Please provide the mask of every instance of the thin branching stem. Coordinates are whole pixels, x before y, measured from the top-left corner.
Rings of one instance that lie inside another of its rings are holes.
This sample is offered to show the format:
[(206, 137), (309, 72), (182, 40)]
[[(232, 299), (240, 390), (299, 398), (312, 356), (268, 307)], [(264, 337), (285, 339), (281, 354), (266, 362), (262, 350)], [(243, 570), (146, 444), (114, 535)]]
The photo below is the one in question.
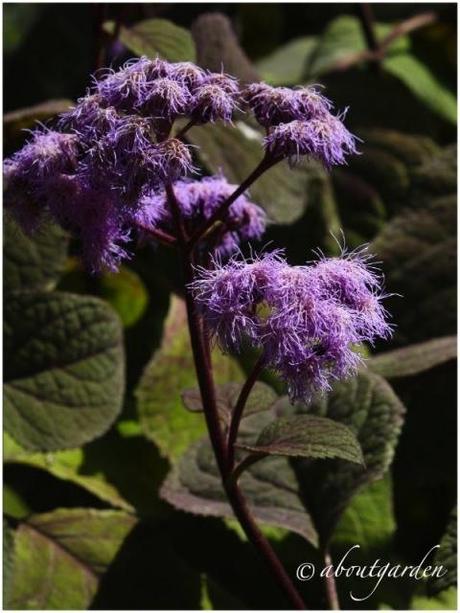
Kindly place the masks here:
[(152, 228), (144, 225), (140, 223), (136, 223), (136, 227), (141, 231), (144, 232), (159, 242), (165, 245), (170, 246), (175, 246), (177, 243), (177, 238), (164, 231), (157, 228)]
[(235, 450), (234, 446), (236, 441), (241, 420), (249, 395), (263, 368), (265, 363), (265, 358), (263, 352), (256, 362), (253, 368), (241, 390), (235, 406), (232, 413), (228, 434), (227, 442), (228, 452), (228, 467), (230, 472), (232, 471), (234, 466)]
[(188, 251), (192, 251), (199, 241), (204, 238), (210, 229), (217, 223), (223, 220), (230, 207), (236, 199), (240, 196), (266, 171), (280, 160), (266, 154), (259, 164), (229, 197), (224, 201), (216, 212), (199, 228), (193, 233), (188, 242), (187, 247)]
[(179, 240), (178, 244), (182, 262), (185, 285), (185, 296), (191, 343), (195, 366), (208, 432), (222, 480), (223, 485), (232, 508), (248, 539), (255, 547), (270, 569), (276, 581), (285, 594), (294, 609), (302, 610), (306, 609), (305, 605), (292, 580), (284, 568), (270, 544), (258, 527), (237, 482), (229, 478), (228, 461), (227, 455), (228, 449), (220, 421), (217, 406), (215, 389), (211, 366), (208, 360), (209, 350), (205, 344), (209, 342), (203, 331), (200, 316), (196, 307), (193, 295), (189, 287), (194, 278), (194, 271), (192, 255), (187, 248), (187, 239), (173, 187), (170, 183), (166, 188), (168, 202), (172, 212)]

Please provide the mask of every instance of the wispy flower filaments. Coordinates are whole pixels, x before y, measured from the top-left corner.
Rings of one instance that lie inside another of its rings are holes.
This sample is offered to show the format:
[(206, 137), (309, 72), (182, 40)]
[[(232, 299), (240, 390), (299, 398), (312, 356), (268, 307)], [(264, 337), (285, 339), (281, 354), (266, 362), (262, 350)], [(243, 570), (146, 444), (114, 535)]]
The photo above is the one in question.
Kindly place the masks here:
[[(56, 131), (40, 127), (24, 147), (5, 162), (5, 204), (27, 232), (35, 230), (43, 217), (50, 216), (80, 237), (84, 256), (90, 269), (97, 271), (104, 267), (115, 270), (123, 259), (129, 257), (128, 241), (138, 230), (139, 220), (147, 221), (151, 231), (167, 226), (170, 232), (174, 230), (165, 211), (164, 185), (173, 181), (186, 223), (192, 232), (212, 216), (237, 187), (228, 183), (223, 176), (210, 177), (192, 184), (188, 178), (196, 172), (190, 145), (173, 136), (179, 131), (172, 125), (178, 118), (196, 124), (232, 121), (236, 111), (250, 109), (267, 132), (264, 144), (268, 156), (275, 161), (285, 158), (295, 161), (304, 155), (321, 161), (327, 167), (345, 162), (347, 155), (356, 151), (355, 139), (342, 123), (343, 116), (331, 115), (332, 104), (317, 87), (275, 88), (263, 83), (250, 84), (242, 91), (237, 80), (229, 75), (207, 71), (189, 62), (170, 63), (163, 60), (143, 58), (129, 62), (121, 69), (100, 71), (87, 94), (71, 109), (60, 117)], [(218, 231), (207, 234), (202, 244), (213, 253), (227, 255), (235, 252), (243, 240), (260, 238), (265, 228), (265, 214), (243, 193), (229, 208)]]
[(212, 270), (200, 269), (197, 280), (190, 286), (210, 330), (221, 347), (227, 351), (239, 351), (245, 341), (262, 351), (267, 366), (276, 371), (286, 382), (291, 400), (308, 400), (316, 392), (330, 389), (331, 382), (354, 372), (361, 362), (359, 354), (353, 349), (353, 345), (366, 341), (371, 343), (379, 337), (387, 337), (392, 333), (382, 303), (383, 293), (381, 279), (361, 250), (338, 258), (325, 258), (308, 266), (293, 267), (288, 265), (280, 252), (270, 253), (249, 261), (233, 258), (223, 266), (216, 262)]

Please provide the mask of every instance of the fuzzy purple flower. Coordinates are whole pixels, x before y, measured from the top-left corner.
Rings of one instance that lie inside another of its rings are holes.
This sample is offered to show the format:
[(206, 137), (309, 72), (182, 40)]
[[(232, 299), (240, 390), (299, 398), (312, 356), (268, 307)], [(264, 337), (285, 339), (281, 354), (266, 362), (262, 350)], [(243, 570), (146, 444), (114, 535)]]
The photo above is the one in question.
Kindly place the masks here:
[(4, 163), (5, 191), (5, 207), (9, 209), (26, 231), (33, 231), (37, 226), (42, 216), (43, 211), (46, 206), (48, 189), (55, 176), (61, 173), (73, 173), (77, 165), (79, 149), (79, 140), (76, 134), (64, 134), (49, 130), (38, 130), (32, 134), (32, 139), (20, 150)]
[(78, 134), (81, 140), (89, 147), (93, 146), (94, 142), (111, 130), (116, 130), (122, 119), (113, 107), (107, 107), (103, 106), (100, 96), (96, 95), (88, 95), (78, 100), (77, 106), (62, 114), (58, 124), (61, 129), (70, 130)]
[(188, 87), (189, 91), (191, 92), (205, 81), (206, 77), (205, 71), (191, 62), (179, 62), (170, 65), (169, 76), (172, 79)]
[(154, 146), (154, 159), (156, 176), (160, 181), (165, 182), (174, 181), (191, 173), (195, 172), (190, 151), (190, 147), (179, 140), (174, 138), (170, 138)]
[[(216, 263), (212, 270), (201, 270), (191, 287), (210, 330), (224, 350), (240, 350), (244, 339), (262, 350), (266, 364), (285, 380), (292, 401), (299, 399), (308, 400), (313, 393), (330, 389), (331, 382), (354, 372), (362, 359), (352, 348), (354, 344), (390, 335), (391, 329), (385, 318), (386, 313), (380, 303), (382, 298), (381, 280), (367, 265), (361, 253), (331, 260), (324, 259), (314, 266), (290, 267), (278, 251), (249, 262), (233, 259), (223, 266)], [(353, 287), (359, 288), (359, 300), (352, 302), (347, 290)]]
[(190, 113), (196, 123), (203, 123), (221, 121), (228, 122), (232, 121), (233, 113), (239, 108), (238, 103), (240, 95), (240, 89), (237, 80), (223, 73), (207, 73), (200, 85), (194, 89)]
[(237, 79), (231, 76), (224, 73), (217, 73), (211, 72), (206, 75), (204, 82), (207, 84), (217, 86), (234, 98), (237, 98), (240, 94), (240, 87)]
[(195, 122), (200, 124), (219, 121), (230, 122), (232, 121), (233, 114), (237, 108), (237, 104), (235, 97), (225, 91), (220, 85), (205, 83), (195, 89), (190, 113)]
[(104, 186), (108, 191), (117, 190), (123, 197), (127, 204), (131, 205), (137, 201), (142, 191), (159, 183), (158, 158), (157, 146), (153, 144), (150, 137), (151, 125), (149, 120), (136, 116), (128, 115), (118, 122), (117, 126), (109, 131), (95, 143), (81, 163), (81, 173), (86, 175), (88, 182), (93, 186), (97, 185), (100, 190)]
[(288, 123), (282, 123), (274, 128), (264, 140), (266, 149), (274, 156), (280, 158), (287, 158), (292, 162), (298, 161), (301, 156), (307, 156), (322, 162), (327, 169), (337, 165), (345, 164), (347, 155), (357, 153), (356, 144), (356, 137), (348, 131), (342, 122), (343, 114), (337, 118), (328, 112), (318, 117), (307, 121), (301, 120), (295, 120)]
[(366, 247), (349, 253), (344, 250), (340, 258), (327, 258), (323, 257), (313, 266), (309, 268), (310, 281), (315, 287), (319, 295), (326, 296), (333, 296), (334, 300), (344, 305), (353, 315), (355, 325), (362, 339), (372, 343), (375, 337), (386, 338), (391, 336), (391, 328), (386, 322), (387, 313), (381, 302), (383, 298), (387, 297), (381, 290), (382, 279), (376, 270), (371, 257), (366, 254)]
[(272, 87), (265, 83), (253, 83), (248, 86), (243, 93), (243, 99), (253, 112), (258, 122), (263, 126), (267, 128), (296, 120), (305, 120), (320, 116), (332, 109), (332, 103), (312, 86), (295, 89), (284, 87)]
[[(235, 190), (238, 186), (230, 184), (221, 174), (193, 181), (189, 180), (178, 181), (173, 185), (175, 196), (181, 211), (188, 232), (192, 232), (212, 216)], [(206, 248), (217, 254), (224, 256), (231, 254), (237, 250), (242, 240), (259, 240), (265, 230), (266, 218), (264, 211), (258, 206), (249, 200), (246, 195), (241, 195), (232, 203), (223, 222), (222, 228), (211, 234), (206, 243)], [(172, 232), (174, 227), (167, 203), (166, 193), (162, 190), (158, 192), (152, 192), (144, 197), (141, 205), (143, 226), (160, 227)]]
[(190, 104), (191, 96), (187, 86), (169, 77), (163, 77), (147, 83), (142, 93), (141, 99), (135, 108), (146, 115), (171, 122), (179, 116), (187, 113)]

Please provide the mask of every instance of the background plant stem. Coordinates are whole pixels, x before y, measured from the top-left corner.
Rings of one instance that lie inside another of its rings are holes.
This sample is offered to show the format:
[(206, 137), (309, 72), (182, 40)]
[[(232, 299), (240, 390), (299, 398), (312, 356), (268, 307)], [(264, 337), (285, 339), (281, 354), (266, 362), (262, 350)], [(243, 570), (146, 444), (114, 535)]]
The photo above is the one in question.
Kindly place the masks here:
[[(324, 577), (324, 582), (328, 606), (330, 610), (340, 610), (340, 605), (337, 592), (335, 578), (333, 574)], [(324, 560), (324, 566), (331, 566), (333, 569), (332, 559), (328, 550), (326, 549), (323, 554)]]

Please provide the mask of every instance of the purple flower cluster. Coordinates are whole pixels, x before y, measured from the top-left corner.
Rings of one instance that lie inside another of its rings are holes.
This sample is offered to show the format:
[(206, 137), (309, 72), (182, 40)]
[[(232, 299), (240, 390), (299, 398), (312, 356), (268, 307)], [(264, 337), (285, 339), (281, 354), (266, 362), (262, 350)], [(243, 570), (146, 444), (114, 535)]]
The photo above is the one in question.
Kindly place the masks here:
[(211, 331), (224, 350), (239, 351), (244, 340), (262, 350), (267, 365), (279, 374), (287, 384), (291, 400), (308, 400), (315, 392), (328, 390), (332, 380), (342, 378), (355, 371), (361, 361), (359, 354), (352, 349), (355, 343), (372, 342), (378, 337), (389, 337), (392, 327), (386, 322), (386, 312), (381, 303), (383, 297), (382, 280), (369, 264), (365, 254), (361, 251), (330, 259), (324, 258), (309, 266), (292, 267), (288, 265), (280, 252), (270, 253), (249, 262), (233, 258), (224, 266), (216, 264), (212, 270), (201, 269), (191, 288)]
[[(347, 154), (355, 152), (355, 139), (342, 124), (342, 118), (331, 115), (332, 103), (313, 87), (275, 88), (263, 83), (253, 83), (242, 92), (237, 80), (226, 74), (206, 71), (189, 62), (170, 63), (158, 58), (153, 60), (144, 57), (128, 63), (119, 71), (107, 70), (99, 74), (90, 91), (70, 110), (60, 117), (57, 131), (41, 128), (32, 134), (30, 142), (5, 163), (5, 204), (27, 231), (33, 231), (46, 213), (81, 238), (84, 254), (90, 268), (96, 271), (103, 267), (115, 270), (122, 259), (128, 257), (126, 245), (140, 220), (149, 220), (148, 226), (153, 229), (159, 225), (171, 226), (169, 215), (164, 213), (164, 186), (175, 181), (179, 201), (191, 232), (211, 217), (236, 188), (219, 176), (192, 183), (183, 179), (194, 172), (191, 148), (171, 131), (175, 119), (185, 117), (195, 124), (219, 121), (230, 122), (239, 105), (244, 103), (252, 109), (260, 123), (267, 129), (265, 144), (267, 155), (276, 161), (286, 157), (294, 160), (303, 154), (319, 159), (327, 166), (344, 163)], [(215, 253), (229, 254), (235, 251), (241, 241), (260, 237), (265, 227), (265, 215), (243, 195), (232, 204), (225, 219), (225, 227), (207, 237), (206, 246)]]
[(333, 103), (322, 95), (317, 87), (311, 86), (292, 89), (284, 87), (272, 87), (264, 83), (255, 83), (248, 86), (243, 93), (244, 101), (254, 113), (257, 121), (268, 130), (264, 142), (267, 152), (276, 158), (287, 158), (292, 162), (298, 161), (300, 156), (308, 156), (321, 162), (328, 168), (332, 166), (345, 163), (347, 154), (357, 153), (356, 139), (345, 127), (343, 123), (345, 112), (338, 116), (332, 114)]
[[(34, 231), (44, 215), (50, 215), (62, 225), (80, 237), (85, 258), (90, 268), (96, 271), (102, 268), (117, 269), (121, 260), (128, 256), (125, 246), (138, 220), (148, 214), (142, 211), (153, 192), (161, 192), (165, 183), (178, 180), (193, 172), (191, 148), (180, 140), (169, 135), (173, 120), (186, 115), (197, 123), (221, 120), (230, 122), (239, 99), (240, 89), (236, 80), (224, 74), (205, 71), (191, 63), (171, 63), (158, 59), (150, 60), (144, 57), (126, 64), (120, 71), (106, 71), (75, 107), (61, 116), (58, 124), (59, 132), (42, 128), (34, 132), (29, 143), (4, 163), (6, 205), (26, 231)], [(258, 237), (264, 229), (260, 209), (241, 201), (232, 208), (235, 220), (239, 211), (242, 228), (228, 230), (222, 238), (222, 253), (230, 251), (242, 237)], [(217, 190), (216, 200), (222, 197), (224, 181), (222, 177)], [(206, 218), (201, 210), (194, 216)]]
[[(173, 188), (188, 233), (191, 234), (215, 213), (226, 199), (233, 193), (238, 186), (230, 184), (221, 174), (196, 180), (182, 180), (174, 183)], [(211, 251), (222, 256), (229, 255), (237, 250), (242, 240), (259, 240), (265, 230), (266, 218), (264, 211), (243, 194), (233, 202), (223, 220), (223, 225), (209, 236), (206, 242), (206, 248)], [(166, 194), (164, 190), (151, 192), (144, 197), (141, 216), (139, 220), (144, 227), (158, 228), (170, 231), (175, 227), (168, 207)]]
[(158, 59), (151, 60), (144, 57), (133, 63), (128, 63), (123, 70), (117, 72), (109, 71), (95, 84), (95, 89), (103, 105), (115, 108), (116, 110), (131, 113), (139, 113), (154, 119), (153, 128), (161, 133), (166, 125), (170, 125), (178, 116), (187, 116), (193, 118), (196, 123), (203, 123), (220, 120), (229, 122), (238, 106), (240, 95), (240, 89), (237, 81), (229, 75), (206, 71), (189, 62), (171, 63)]

